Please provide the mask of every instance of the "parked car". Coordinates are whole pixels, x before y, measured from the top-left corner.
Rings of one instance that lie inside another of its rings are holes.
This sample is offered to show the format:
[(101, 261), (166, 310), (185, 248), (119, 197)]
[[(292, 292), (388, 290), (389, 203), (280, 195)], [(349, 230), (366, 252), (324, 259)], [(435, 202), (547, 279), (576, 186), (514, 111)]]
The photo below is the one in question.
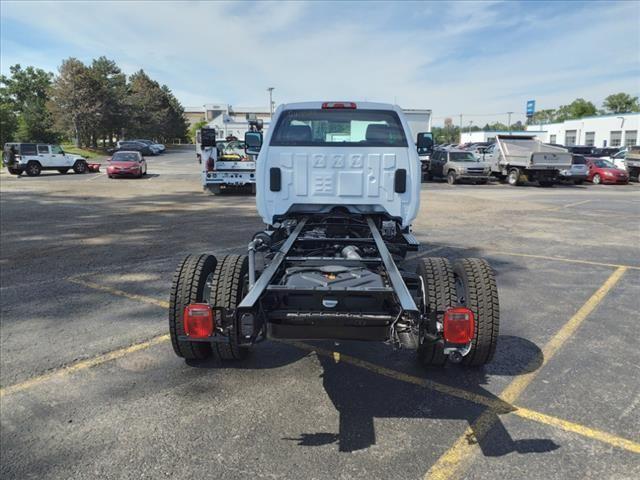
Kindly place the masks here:
[(147, 155), (151, 156), (156, 154), (149, 146), (143, 143), (135, 141), (119, 141), (117, 147), (107, 151), (111, 154), (121, 151), (135, 151), (139, 152), (143, 156)]
[(449, 150), (438, 150), (432, 155), (428, 173), (428, 178), (446, 178), (449, 184), (454, 184), (461, 180), (467, 180), (479, 183), (487, 183), (490, 178), (490, 167), (489, 163), (479, 161), (472, 152), (461, 150), (447, 149)]
[(164, 144), (160, 144), (155, 142), (151, 140), (143, 139), (135, 139), (132, 141), (135, 141), (143, 143), (149, 146), (155, 151), (159, 154), (165, 151), (166, 148)]
[(586, 158), (582, 155), (572, 154), (572, 164), (570, 169), (560, 170), (560, 180), (571, 182), (577, 185), (581, 184), (587, 179), (588, 173), (588, 168)]
[(595, 184), (627, 184), (629, 181), (629, 176), (627, 172), (618, 168), (610, 161), (597, 158), (587, 158), (588, 173), (587, 180)]
[(56, 170), (62, 174), (66, 174), (70, 169), (79, 174), (87, 172), (88, 166), (85, 158), (79, 155), (65, 153), (60, 145), (50, 144), (24, 143), (8, 143), (4, 145), (3, 158), (3, 163), (11, 174), (18, 175), (25, 173), (29, 176), (38, 176), (44, 170)]
[(110, 179), (118, 176), (132, 176), (140, 178), (147, 173), (147, 165), (144, 157), (139, 151), (118, 151), (109, 159), (109, 163), (107, 167), (107, 174)]
[(591, 153), (591, 157), (595, 157), (599, 158), (610, 159), (621, 150), (617, 147), (605, 147), (603, 148), (593, 148)]
[(574, 154), (582, 155), (587, 156), (592, 156), (592, 152), (595, 148), (591, 146), (577, 146), (573, 145), (575, 146), (568, 146), (563, 148), (565, 148), (570, 152)]

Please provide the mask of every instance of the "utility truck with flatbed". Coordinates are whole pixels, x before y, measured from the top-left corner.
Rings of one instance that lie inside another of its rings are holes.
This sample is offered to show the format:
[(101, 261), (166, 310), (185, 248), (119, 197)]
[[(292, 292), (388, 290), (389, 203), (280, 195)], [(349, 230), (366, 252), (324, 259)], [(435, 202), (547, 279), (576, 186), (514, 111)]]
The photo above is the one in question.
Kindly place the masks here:
[(566, 149), (545, 144), (533, 136), (529, 135), (497, 135), (495, 143), (488, 147), (483, 154), (483, 159), (491, 165), (492, 174), (502, 180), (506, 180), (512, 186), (522, 185), (526, 181), (537, 181), (540, 186), (551, 186), (559, 181), (560, 171), (570, 169), (572, 164), (572, 156)]
[(256, 166), (255, 157), (247, 154), (244, 148), (244, 143), (236, 139), (227, 139), (217, 140), (215, 128), (204, 128), (197, 132), (197, 138), (196, 149), (199, 161), (202, 165), (202, 179), (203, 189), (211, 194), (218, 195), (225, 189), (243, 187), (251, 188), (251, 193), (255, 193), (255, 170)]
[(245, 143), (249, 154), (257, 154), (257, 209), (267, 227), (248, 240), (247, 255), (187, 255), (175, 272), (170, 295), (169, 326), (174, 353), (190, 361), (215, 357), (222, 360), (242, 360), (252, 346), (266, 339), (324, 339), (378, 341), (416, 350), (423, 364), (442, 367), (448, 360), (468, 366), (480, 366), (492, 360), (498, 338), (499, 316), (498, 294), (494, 274), (486, 260), (419, 257), (417, 271), (403, 263), (408, 252), (419, 250), (419, 243), (410, 230), (419, 210), (421, 167), (408, 125), (400, 107), (380, 103), (310, 102), (280, 105), (275, 113), (272, 126), (263, 138), (262, 132), (246, 132)]

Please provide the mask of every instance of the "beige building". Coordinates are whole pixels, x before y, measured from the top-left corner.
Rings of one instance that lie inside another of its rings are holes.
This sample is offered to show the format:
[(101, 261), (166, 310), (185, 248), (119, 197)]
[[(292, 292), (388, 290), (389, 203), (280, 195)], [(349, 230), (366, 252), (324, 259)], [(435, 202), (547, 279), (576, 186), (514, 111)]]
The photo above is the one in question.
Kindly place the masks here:
[(202, 107), (185, 107), (184, 112), (184, 117), (188, 124), (189, 128), (196, 123), (205, 120), (205, 109), (202, 105)]

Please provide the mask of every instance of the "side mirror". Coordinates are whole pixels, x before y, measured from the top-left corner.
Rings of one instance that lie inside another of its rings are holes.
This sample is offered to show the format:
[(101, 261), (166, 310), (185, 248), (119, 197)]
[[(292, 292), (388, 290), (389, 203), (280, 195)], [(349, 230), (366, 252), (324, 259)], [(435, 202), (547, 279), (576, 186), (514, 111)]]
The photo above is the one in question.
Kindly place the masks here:
[(433, 145), (434, 147), (433, 138), (433, 134), (430, 132), (421, 132), (417, 134), (417, 140), (416, 144), (418, 153), (422, 153), (424, 154), (433, 152)]
[(245, 145), (245, 152), (249, 155), (258, 155), (261, 148), (262, 143), (263, 139), (262, 132), (249, 131), (245, 133), (244, 141)]

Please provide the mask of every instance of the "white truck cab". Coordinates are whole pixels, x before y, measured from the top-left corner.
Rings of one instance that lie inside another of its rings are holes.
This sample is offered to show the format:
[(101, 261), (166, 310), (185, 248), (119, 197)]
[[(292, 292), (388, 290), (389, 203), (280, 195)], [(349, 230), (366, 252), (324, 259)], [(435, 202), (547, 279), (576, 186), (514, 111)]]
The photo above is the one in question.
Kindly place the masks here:
[(388, 104), (364, 102), (307, 102), (281, 105), (275, 112), (272, 124), (259, 151), (256, 173), (258, 179), (257, 192), (257, 208), (265, 223), (272, 224), (290, 213), (323, 213), (339, 205), (352, 213), (365, 214), (386, 213), (400, 222), (406, 228), (418, 214), (421, 174), (420, 162), (409, 126), (400, 107)]

